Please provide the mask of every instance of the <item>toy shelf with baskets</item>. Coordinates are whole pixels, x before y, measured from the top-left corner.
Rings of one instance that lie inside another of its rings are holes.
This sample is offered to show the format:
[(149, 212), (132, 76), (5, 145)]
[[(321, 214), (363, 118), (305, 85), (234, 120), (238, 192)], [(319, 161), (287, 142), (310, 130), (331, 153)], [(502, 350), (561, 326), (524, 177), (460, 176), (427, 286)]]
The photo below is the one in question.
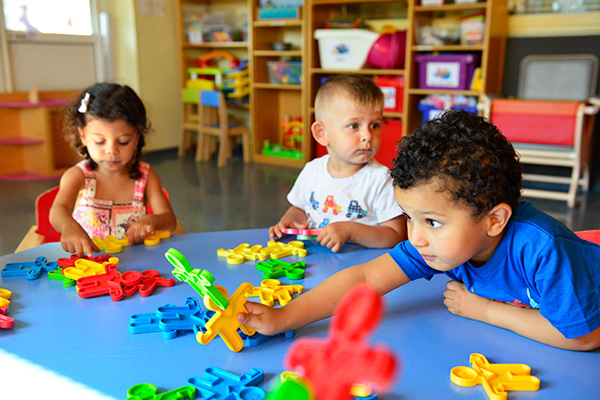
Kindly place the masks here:
[[(312, 123), (314, 119), (314, 99), (323, 79), (331, 76), (344, 74), (363, 75), (387, 81), (395, 81), (400, 84), (405, 74), (404, 68), (381, 68), (369, 66), (361, 60), (353, 59), (348, 60), (335, 56), (334, 50), (338, 43), (347, 42), (350, 49), (349, 54), (361, 53), (363, 57), (369, 52), (370, 44), (364, 45), (363, 42), (370, 42), (380, 34), (355, 30), (330, 30), (326, 28), (337, 26), (331, 21), (342, 21), (341, 26), (348, 21), (363, 21), (375, 31), (381, 31), (384, 25), (402, 32), (407, 28), (407, 1), (379, 0), (313, 0), (308, 2), (308, 20), (310, 25), (307, 40), (308, 67), (306, 105), (307, 111), (306, 120)], [(376, 159), (384, 164), (390, 165), (397, 140), (401, 138), (404, 113), (401, 104), (403, 100), (402, 88), (397, 88), (399, 96), (398, 108), (384, 110), (384, 116), (387, 120), (382, 133), (382, 145)], [(312, 156), (319, 157), (327, 151), (312, 140)], [(399, 43), (397, 47), (400, 59), (404, 60), (404, 45)], [(350, 41), (349, 36), (357, 38)], [(389, 61), (392, 65), (397, 63)], [(389, 48), (391, 54), (393, 49)]]
[[(423, 121), (423, 116), (419, 108), (420, 104), (427, 96), (438, 95), (455, 95), (477, 98), (486, 93), (501, 93), (507, 24), (507, 6), (505, 0), (470, 1), (466, 0), (450, 3), (446, 0), (438, 0), (439, 5), (420, 5), (426, 0), (409, 0), (408, 5), (409, 30), (407, 36), (406, 85), (404, 102), (405, 108), (405, 122), (403, 134), (409, 134)], [(426, 3), (435, 3), (431, 0)]]

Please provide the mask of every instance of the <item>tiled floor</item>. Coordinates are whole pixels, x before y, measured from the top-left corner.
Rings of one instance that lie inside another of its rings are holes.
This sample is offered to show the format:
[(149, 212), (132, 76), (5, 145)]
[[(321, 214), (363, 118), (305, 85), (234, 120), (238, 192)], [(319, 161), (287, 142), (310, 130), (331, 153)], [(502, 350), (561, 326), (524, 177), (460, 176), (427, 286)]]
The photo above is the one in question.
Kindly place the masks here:
[[(191, 154), (178, 159), (175, 150), (150, 153), (145, 157), (161, 178), (162, 184), (170, 193), (172, 205), (179, 220), (187, 232), (197, 232), (223, 230), (233, 230), (268, 227), (276, 222), (289, 206), (286, 196), (300, 170), (295, 169), (253, 164), (244, 165), (238, 155), (224, 168), (218, 169), (215, 161), (196, 164)], [(31, 182), (0, 182), (0, 255), (12, 253), (31, 225), (35, 224), (34, 202), (38, 194), (58, 184), (58, 180)], [(530, 199), (535, 205), (561, 221), (574, 230), (600, 229), (600, 192), (596, 191), (581, 199), (580, 206), (570, 211), (564, 202)]]

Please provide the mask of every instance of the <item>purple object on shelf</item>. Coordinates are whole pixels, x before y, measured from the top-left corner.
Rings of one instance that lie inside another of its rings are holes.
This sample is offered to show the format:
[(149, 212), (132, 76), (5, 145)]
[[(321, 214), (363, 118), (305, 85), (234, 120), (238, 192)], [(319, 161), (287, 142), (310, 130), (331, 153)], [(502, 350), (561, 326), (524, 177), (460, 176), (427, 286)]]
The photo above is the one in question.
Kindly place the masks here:
[(415, 60), (419, 65), (419, 88), (424, 89), (455, 90), (469, 90), (473, 73), (479, 61), (478, 55), (472, 54), (443, 54), (439, 55), (425, 54), (415, 56)]

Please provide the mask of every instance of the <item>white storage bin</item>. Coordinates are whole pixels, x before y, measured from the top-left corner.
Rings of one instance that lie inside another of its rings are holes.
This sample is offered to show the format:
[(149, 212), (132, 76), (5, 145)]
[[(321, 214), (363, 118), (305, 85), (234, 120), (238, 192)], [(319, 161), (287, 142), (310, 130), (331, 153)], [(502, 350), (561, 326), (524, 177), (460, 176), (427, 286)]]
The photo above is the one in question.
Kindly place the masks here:
[(319, 29), (314, 31), (314, 38), (318, 40), (319, 44), (319, 52), (321, 67), (327, 69), (354, 70), (361, 69), (365, 62), (372, 46), (379, 36), (379, 34), (369, 31), (361, 29)]

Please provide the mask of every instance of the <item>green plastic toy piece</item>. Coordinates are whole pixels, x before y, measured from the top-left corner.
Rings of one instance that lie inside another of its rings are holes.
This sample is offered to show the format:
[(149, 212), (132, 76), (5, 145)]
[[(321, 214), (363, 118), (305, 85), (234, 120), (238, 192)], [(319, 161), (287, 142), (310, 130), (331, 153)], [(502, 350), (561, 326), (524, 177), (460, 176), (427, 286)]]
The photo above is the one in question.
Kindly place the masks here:
[(52, 270), (48, 272), (48, 278), (51, 279), (58, 280), (62, 280), (62, 283), (64, 287), (68, 287), (75, 286), (76, 284), (76, 280), (67, 277), (63, 275), (61, 269), (56, 269), (58, 270)]
[(289, 263), (276, 259), (271, 259), (267, 262), (261, 262), (257, 263), (257, 269), (263, 272), (263, 279), (274, 279), (285, 276), (290, 279), (303, 279), (305, 275), (305, 271), (306, 263), (302, 261), (298, 261), (293, 263)]
[(165, 254), (165, 256), (170, 263), (175, 267), (172, 273), (178, 280), (187, 282), (200, 295), (204, 298), (207, 296), (220, 308), (224, 310), (229, 306), (229, 302), (213, 285), (215, 278), (209, 271), (205, 270), (192, 268), (188, 261), (180, 252), (173, 248), (170, 248)]
[(277, 386), (273, 391), (269, 392), (265, 400), (313, 400), (314, 398), (308, 387), (299, 381), (287, 380)]
[(157, 389), (155, 385), (147, 383), (142, 383), (132, 386), (127, 392), (128, 396), (126, 400), (169, 400), (192, 399), (196, 398), (196, 389), (191, 386), (186, 386), (159, 394), (157, 394)]

